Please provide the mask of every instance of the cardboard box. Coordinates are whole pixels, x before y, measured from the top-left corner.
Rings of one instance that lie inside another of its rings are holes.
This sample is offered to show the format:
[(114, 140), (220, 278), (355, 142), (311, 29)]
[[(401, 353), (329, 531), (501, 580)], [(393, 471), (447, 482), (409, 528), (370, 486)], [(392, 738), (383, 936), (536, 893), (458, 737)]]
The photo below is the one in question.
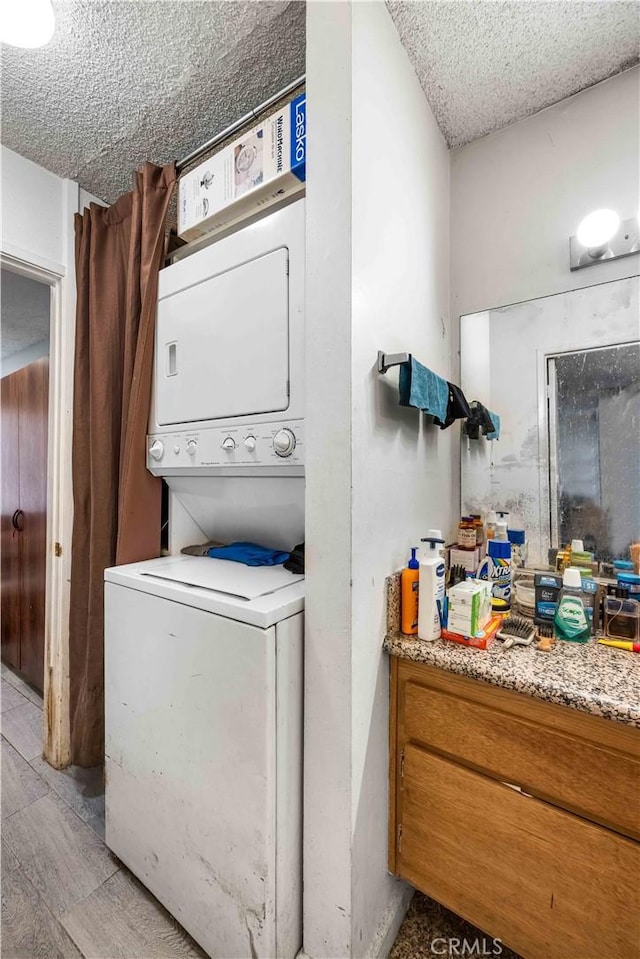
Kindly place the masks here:
[(178, 235), (185, 240), (191, 240), (225, 230), (252, 214), (304, 189), (306, 169), (306, 94), (302, 94), (269, 118), (248, 131), (238, 139), (181, 177), (178, 184)]
[(482, 630), (491, 617), (491, 584), (486, 581), (467, 580), (452, 587), (448, 593), (448, 614), (447, 629), (457, 633), (473, 636)]
[(476, 572), (480, 563), (480, 549), (476, 548), (472, 550), (464, 550), (457, 547), (451, 547), (449, 551), (449, 566), (458, 565), (463, 566), (465, 570), (472, 573)]
[(477, 636), (461, 634), (448, 628), (442, 630), (442, 638), (456, 643), (478, 649), (487, 649), (492, 643), (502, 623), (504, 617), (501, 615), (494, 615), (488, 622), (484, 628)]

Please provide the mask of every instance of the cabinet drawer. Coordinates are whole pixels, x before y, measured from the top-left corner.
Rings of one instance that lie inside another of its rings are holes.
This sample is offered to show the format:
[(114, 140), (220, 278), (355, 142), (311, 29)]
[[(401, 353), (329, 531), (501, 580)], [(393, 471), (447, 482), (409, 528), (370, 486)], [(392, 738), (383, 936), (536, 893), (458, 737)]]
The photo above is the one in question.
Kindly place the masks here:
[[(528, 792), (632, 837), (640, 838), (640, 761), (633, 756), (583, 736), (583, 731), (594, 722), (598, 725), (604, 721), (548, 704), (519, 702), (526, 697), (474, 683), (485, 703), (459, 694), (453, 695), (443, 690), (412, 680), (405, 683), (403, 689), (404, 740), (422, 745), (506, 782), (516, 784)], [(567, 728), (563, 730), (561, 720), (564, 712), (570, 712)], [(627, 734), (637, 730), (622, 729)]]
[(404, 774), (398, 809), (401, 837), (397, 860), (398, 872), (403, 878), (529, 959), (599, 959), (606, 957), (640, 958), (640, 846), (633, 841), (534, 798), (527, 797), (505, 785), (409, 744), (405, 749)]

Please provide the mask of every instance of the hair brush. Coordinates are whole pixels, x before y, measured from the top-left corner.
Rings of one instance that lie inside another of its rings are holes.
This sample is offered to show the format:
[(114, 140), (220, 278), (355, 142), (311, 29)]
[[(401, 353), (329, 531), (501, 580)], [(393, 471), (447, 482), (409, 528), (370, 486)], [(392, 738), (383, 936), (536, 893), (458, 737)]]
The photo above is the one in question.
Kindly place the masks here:
[(527, 646), (531, 644), (535, 636), (535, 629), (530, 621), (524, 617), (511, 615), (505, 619), (500, 629), (496, 634), (496, 638), (503, 640), (505, 650), (515, 645), (520, 645)]

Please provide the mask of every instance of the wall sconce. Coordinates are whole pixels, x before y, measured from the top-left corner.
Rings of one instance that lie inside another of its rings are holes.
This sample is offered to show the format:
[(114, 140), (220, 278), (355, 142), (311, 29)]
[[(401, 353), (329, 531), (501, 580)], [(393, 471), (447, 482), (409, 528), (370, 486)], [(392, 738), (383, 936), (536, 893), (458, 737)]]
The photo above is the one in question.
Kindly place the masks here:
[(617, 213), (609, 209), (600, 209), (591, 213), (582, 220), (578, 227), (576, 235), (570, 237), (570, 267), (572, 271), (601, 262), (627, 256), (640, 251), (640, 224), (636, 217), (621, 222)]

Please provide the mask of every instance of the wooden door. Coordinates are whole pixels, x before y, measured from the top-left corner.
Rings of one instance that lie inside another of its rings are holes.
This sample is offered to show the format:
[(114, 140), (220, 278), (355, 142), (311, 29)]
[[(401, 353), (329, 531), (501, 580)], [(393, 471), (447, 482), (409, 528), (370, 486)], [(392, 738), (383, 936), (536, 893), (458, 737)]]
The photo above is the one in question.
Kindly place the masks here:
[[(43, 358), (2, 379), (2, 426), (3, 480), (2, 513), (3, 580), (2, 589), (2, 653), (5, 660), (17, 668), (33, 686), (42, 692), (44, 676), (44, 642), (45, 620), (48, 399), (48, 358)], [(6, 584), (5, 588), (5, 541), (7, 545)], [(5, 493), (5, 458), (7, 485)], [(5, 413), (5, 394), (8, 399)]]
[(1, 639), (2, 659), (17, 670), (20, 666), (20, 610), (21, 600), (20, 567), (20, 536), (14, 525), (14, 517), (20, 506), (19, 479), (19, 405), (18, 384), (15, 374), (2, 378), (1, 385), (1, 475), (2, 485), (0, 494), (1, 514)]
[(19, 458), (20, 505), (23, 515), (21, 569), (21, 588), (20, 670), (27, 680), (42, 692), (44, 681), (44, 658), (46, 559), (48, 395), (49, 360), (45, 357), (20, 370)]

